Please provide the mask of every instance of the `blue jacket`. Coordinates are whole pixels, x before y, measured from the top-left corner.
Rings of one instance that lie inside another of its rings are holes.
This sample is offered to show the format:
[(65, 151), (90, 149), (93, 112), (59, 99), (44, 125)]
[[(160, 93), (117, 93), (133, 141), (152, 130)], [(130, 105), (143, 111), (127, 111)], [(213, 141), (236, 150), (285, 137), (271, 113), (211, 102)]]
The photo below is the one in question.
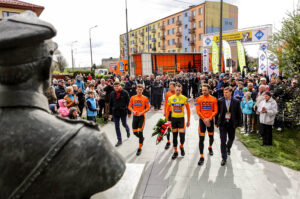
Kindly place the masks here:
[(242, 113), (245, 114), (252, 114), (252, 110), (254, 109), (252, 109), (254, 105), (254, 102), (251, 100), (247, 102), (246, 99), (243, 99), (242, 104), (241, 102)]
[(90, 96), (87, 100), (87, 116), (89, 117), (93, 117), (97, 116), (97, 108), (96, 110), (97, 106), (97, 103), (95, 99), (94, 98), (90, 98)]
[(82, 93), (86, 92), (85, 91), (85, 87), (83, 82), (81, 81), (76, 80), (76, 84), (79, 90), (80, 87), (82, 89)]
[(223, 90), (221, 90), (221, 87), (224, 87), (224, 81), (222, 80), (220, 80), (217, 85), (217, 89), (218, 97), (219, 98), (223, 97)]
[[(234, 92), (234, 98), (238, 99), (241, 103), (242, 100), (244, 95), (243, 90), (239, 90), (238, 87)], [(241, 96), (239, 97), (235, 96), (237, 95)]]

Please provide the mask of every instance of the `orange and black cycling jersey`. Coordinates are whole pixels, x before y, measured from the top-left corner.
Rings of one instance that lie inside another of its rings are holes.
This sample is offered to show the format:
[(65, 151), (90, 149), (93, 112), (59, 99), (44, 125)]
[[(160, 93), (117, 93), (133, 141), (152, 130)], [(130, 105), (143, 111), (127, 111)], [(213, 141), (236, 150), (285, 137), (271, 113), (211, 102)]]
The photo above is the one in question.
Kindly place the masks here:
[(175, 96), (175, 91), (171, 92), (173, 91), (169, 91), (166, 93), (165, 100), (165, 104), (164, 111), (165, 115), (166, 115), (168, 111), (168, 105), (169, 107), (168, 102), (169, 97), (173, 96), (174, 94)]
[(202, 95), (196, 99), (196, 107), (197, 113), (202, 120), (206, 119), (210, 119), (211, 120), (217, 115), (218, 111), (217, 99), (214, 97), (210, 95), (206, 96)]
[(140, 95), (134, 95), (136, 96), (132, 96), (129, 103), (128, 109), (132, 112), (142, 113), (143, 116), (148, 110), (149, 112), (150, 108), (149, 101), (147, 97), (142, 95), (138, 96)]

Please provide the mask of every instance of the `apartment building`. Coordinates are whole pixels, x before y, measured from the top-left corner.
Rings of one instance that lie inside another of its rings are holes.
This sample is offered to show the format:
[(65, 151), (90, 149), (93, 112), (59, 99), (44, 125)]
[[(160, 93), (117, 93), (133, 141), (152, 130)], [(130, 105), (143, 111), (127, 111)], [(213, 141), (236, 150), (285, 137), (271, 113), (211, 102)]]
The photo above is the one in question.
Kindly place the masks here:
[[(127, 44), (127, 33), (120, 35), (120, 59), (127, 59), (127, 45), (129, 45), (129, 54), (131, 55), (141, 53), (181, 53), (202, 52), (202, 42), (201, 38), (202, 34), (217, 32), (220, 30), (220, 3), (218, 2), (205, 1), (198, 5), (189, 7), (189, 8), (164, 18), (158, 20), (151, 23), (130, 31), (129, 33), (129, 44)], [(224, 3), (223, 6), (223, 31), (227, 30), (238, 29), (238, 7), (232, 4)]]
[(0, 0), (0, 20), (5, 17), (17, 14), (19, 14), (25, 11), (26, 10), (30, 10), (36, 13), (38, 17), (39, 16), (40, 16), (44, 9), (44, 7), (42, 6), (36, 5), (29, 3), (17, 0)]

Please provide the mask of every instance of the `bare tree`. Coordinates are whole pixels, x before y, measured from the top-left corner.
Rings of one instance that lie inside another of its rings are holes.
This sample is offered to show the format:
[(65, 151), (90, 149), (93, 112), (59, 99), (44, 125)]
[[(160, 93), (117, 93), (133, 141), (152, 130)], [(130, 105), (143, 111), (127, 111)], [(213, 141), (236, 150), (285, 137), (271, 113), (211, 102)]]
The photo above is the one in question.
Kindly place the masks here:
[(57, 68), (58, 68), (60, 72), (64, 72), (64, 70), (67, 66), (68, 65), (66, 60), (65, 58), (59, 50), (56, 50), (54, 54), (55, 58), (54, 58), (56, 62)]

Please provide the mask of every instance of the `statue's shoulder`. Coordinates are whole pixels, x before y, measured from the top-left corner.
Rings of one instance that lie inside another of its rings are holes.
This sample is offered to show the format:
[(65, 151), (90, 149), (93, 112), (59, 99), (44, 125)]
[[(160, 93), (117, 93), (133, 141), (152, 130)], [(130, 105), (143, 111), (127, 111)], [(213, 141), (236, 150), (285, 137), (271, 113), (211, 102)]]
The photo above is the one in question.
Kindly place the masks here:
[(85, 120), (81, 119), (75, 119), (77, 120), (62, 117), (60, 116), (55, 116), (57, 119), (70, 124), (81, 124), (86, 127), (92, 128), (92, 129), (100, 131), (98, 130), (100, 130), (98, 124), (92, 121)]

